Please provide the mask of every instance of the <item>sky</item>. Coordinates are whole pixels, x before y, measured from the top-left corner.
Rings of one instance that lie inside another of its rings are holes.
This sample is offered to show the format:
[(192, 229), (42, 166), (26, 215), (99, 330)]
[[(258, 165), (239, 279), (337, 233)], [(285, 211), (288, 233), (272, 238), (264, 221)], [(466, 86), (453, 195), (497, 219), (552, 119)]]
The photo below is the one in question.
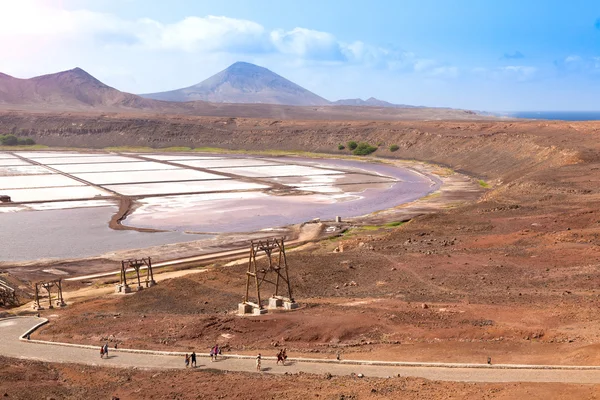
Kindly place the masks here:
[(600, 2), (577, 0), (564, 1), (546, 0), (301, 0), (0, 0), (0, 71), (21, 79), (80, 67), (110, 86), (132, 93), (150, 93), (187, 87), (200, 82), (237, 61), (251, 62), (265, 67), (330, 100), (373, 97), (400, 104), (450, 107), (490, 111), (600, 111)]

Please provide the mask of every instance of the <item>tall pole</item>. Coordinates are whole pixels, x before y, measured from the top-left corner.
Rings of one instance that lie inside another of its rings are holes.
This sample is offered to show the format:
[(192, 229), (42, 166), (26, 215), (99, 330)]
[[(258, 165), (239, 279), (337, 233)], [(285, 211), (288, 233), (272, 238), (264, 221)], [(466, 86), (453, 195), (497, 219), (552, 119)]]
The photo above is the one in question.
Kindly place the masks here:
[(259, 309), (262, 309), (259, 283), (256, 264), (256, 254), (257, 253), (253, 252), (254, 275), (256, 287), (258, 306)]
[(288, 271), (287, 260), (285, 252), (284, 238), (281, 238), (281, 252), (283, 255), (283, 261), (285, 270), (287, 287), (288, 287), (288, 293), (290, 301), (294, 301), (293, 299), (291, 287), (289, 280), (289, 275)]
[(252, 264), (254, 249), (254, 244), (255, 243), (251, 242), (251, 247), (248, 266), (247, 272), (246, 277), (247, 275), (246, 289), (245, 293), (244, 302), (247, 303), (249, 299), (249, 292), (250, 278), (252, 270)]

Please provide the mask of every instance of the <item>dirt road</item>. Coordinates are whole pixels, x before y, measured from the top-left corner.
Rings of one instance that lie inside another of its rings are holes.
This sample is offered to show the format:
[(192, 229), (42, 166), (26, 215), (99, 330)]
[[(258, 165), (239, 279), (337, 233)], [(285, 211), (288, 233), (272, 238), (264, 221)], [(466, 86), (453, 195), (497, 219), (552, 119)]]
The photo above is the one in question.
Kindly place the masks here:
[[(286, 366), (276, 365), (272, 357), (263, 357), (263, 372), (282, 374), (286, 372), (293, 373), (303, 372), (317, 374), (349, 375), (353, 373), (373, 377), (401, 376), (460, 382), (553, 382), (595, 384), (600, 383), (600, 367), (503, 365), (464, 364), (386, 363), (344, 360), (340, 362), (334, 361), (325, 362), (307, 359), (291, 359)], [(35, 341), (20, 340), (19, 337), (45, 320), (34, 317), (21, 317), (0, 320), (0, 332), (4, 340), (0, 341), (0, 354), (9, 357), (49, 362), (76, 363), (97, 366), (161, 369), (184, 368), (184, 353), (168, 352), (133, 351), (124, 349), (110, 350), (108, 359), (99, 359), (99, 346), (66, 346), (58, 344), (47, 344)], [(206, 357), (201, 356), (197, 367), (233, 371), (242, 371), (251, 372), (255, 370), (254, 356), (235, 356), (229, 355), (216, 362), (212, 362)]]

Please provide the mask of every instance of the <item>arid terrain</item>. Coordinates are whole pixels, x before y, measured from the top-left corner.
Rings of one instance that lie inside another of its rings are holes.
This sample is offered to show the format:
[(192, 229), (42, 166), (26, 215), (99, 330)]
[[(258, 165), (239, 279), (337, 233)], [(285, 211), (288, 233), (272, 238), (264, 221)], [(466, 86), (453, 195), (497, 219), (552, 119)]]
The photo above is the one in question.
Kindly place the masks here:
[(224, 373), (216, 370), (152, 371), (116, 369), (64, 364), (52, 364), (0, 358), (0, 392), (6, 399), (36, 399), (43, 398), (66, 399), (104, 399), (116, 397), (122, 399), (163, 399), (167, 398), (184, 399), (258, 399), (273, 398), (290, 400), (311, 398), (336, 400), (343, 399), (472, 399), (491, 398), (508, 400), (521, 398), (536, 399), (594, 399), (600, 394), (595, 386), (583, 385), (510, 383), (506, 384), (482, 384), (441, 382), (399, 377), (380, 379), (349, 377), (334, 377), (330, 378), (305, 374), (281, 375), (242, 373)]
[[(233, 314), (244, 292), (246, 264), (216, 263), (206, 272), (173, 279), (131, 296), (104, 295), (71, 304), (63, 309), (42, 313), (52, 321), (34, 336), (50, 340), (95, 344), (108, 340), (130, 348), (206, 351), (216, 341), (228, 352), (274, 354), (282, 345), (293, 355), (334, 358), (336, 354), (355, 359), (485, 362), (488, 356), (496, 363), (596, 365), (600, 362), (599, 296), (600, 236), (600, 170), (599, 141), (600, 123), (528, 121), (382, 121), (378, 122), (250, 119), (242, 118), (61, 114), (27, 114), (14, 112), (0, 115), (0, 129), (33, 137), (38, 143), (63, 146), (102, 147), (119, 145), (167, 147), (173, 146), (216, 147), (235, 150), (264, 150), (342, 153), (336, 146), (351, 140), (382, 144), (375, 156), (425, 161), (470, 175), (486, 188), (480, 199), (420, 217), (398, 226), (373, 225), (348, 231), (341, 237), (311, 244), (288, 255), (295, 298), (303, 306), (297, 311), (241, 319)], [(263, 391), (280, 398), (304, 398), (307, 389), (326, 398), (466, 398), (595, 398), (596, 386), (513, 384), (502, 385), (442, 383), (408, 379), (354, 381), (350, 378), (290, 377), (250, 377), (260, 399)], [(63, 381), (56, 387), (67, 397), (88, 389), (91, 397), (115, 393), (136, 398), (134, 387), (142, 389), (152, 372), (99, 370), (106, 378), (90, 390), (88, 367), (53, 366), (12, 360), (0, 373), (12, 378), (24, 369)], [(168, 397), (192, 398), (182, 386), (199, 390), (215, 384), (240, 390), (239, 397), (250, 398), (239, 388), (246, 375), (198, 373), (198, 381), (190, 381), (183, 371), (158, 374), (154, 382)], [(51, 385), (41, 378), (34, 383), (47, 393)], [(205, 397), (229, 396), (208, 390)], [(385, 149), (394, 143), (400, 147), (394, 153)], [(334, 252), (342, 244), (344, 252)]]

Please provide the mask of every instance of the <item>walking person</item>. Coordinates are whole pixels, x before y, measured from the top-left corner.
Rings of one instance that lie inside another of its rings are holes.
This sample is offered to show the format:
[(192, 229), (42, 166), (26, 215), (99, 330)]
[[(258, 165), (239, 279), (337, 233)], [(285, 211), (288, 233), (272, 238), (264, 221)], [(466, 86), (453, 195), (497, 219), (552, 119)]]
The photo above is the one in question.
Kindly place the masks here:
[(221, 350), (220, 349), (218, 345), (219, 344), (215, 344), (214, 349), (215, 361), (217, 360), (217, 356), (219, 355)]
[(277, 357), (276, 365), (278, 365), (280, 361), (283, 365), (284, 363), (283, 354), (283, 350), (284, 349), (280, 350), (276, 357)]
[(100, 352), (101, 360), (104, 356), (104, 346), (102, 346), (101, 345)]
[(104, 354), (108, 360), (109, 357), (108, 354), (108, 343), (105, 343), (104, 348)]
[(192, 352), (191, 357), (191, 363), (192, 367), (196, 367), (196, 356), (195, 352)]
[(210, 354), (211, 362), (214, 362), (214, 347), (211, 347)]
[(256, 358), (256, 368), (257, 372), (260, 372), (261, 370), (261, 354), (259, 353)]
[(187, 368), (189, 367), (190, 359), (189, 355), (186, 352), (185, 357), (185, 367)]
[(288, 357), (287, 354), (287, 350), (285, 347), (282, 352), (282, 364), (285, 365), (285, 363)]

